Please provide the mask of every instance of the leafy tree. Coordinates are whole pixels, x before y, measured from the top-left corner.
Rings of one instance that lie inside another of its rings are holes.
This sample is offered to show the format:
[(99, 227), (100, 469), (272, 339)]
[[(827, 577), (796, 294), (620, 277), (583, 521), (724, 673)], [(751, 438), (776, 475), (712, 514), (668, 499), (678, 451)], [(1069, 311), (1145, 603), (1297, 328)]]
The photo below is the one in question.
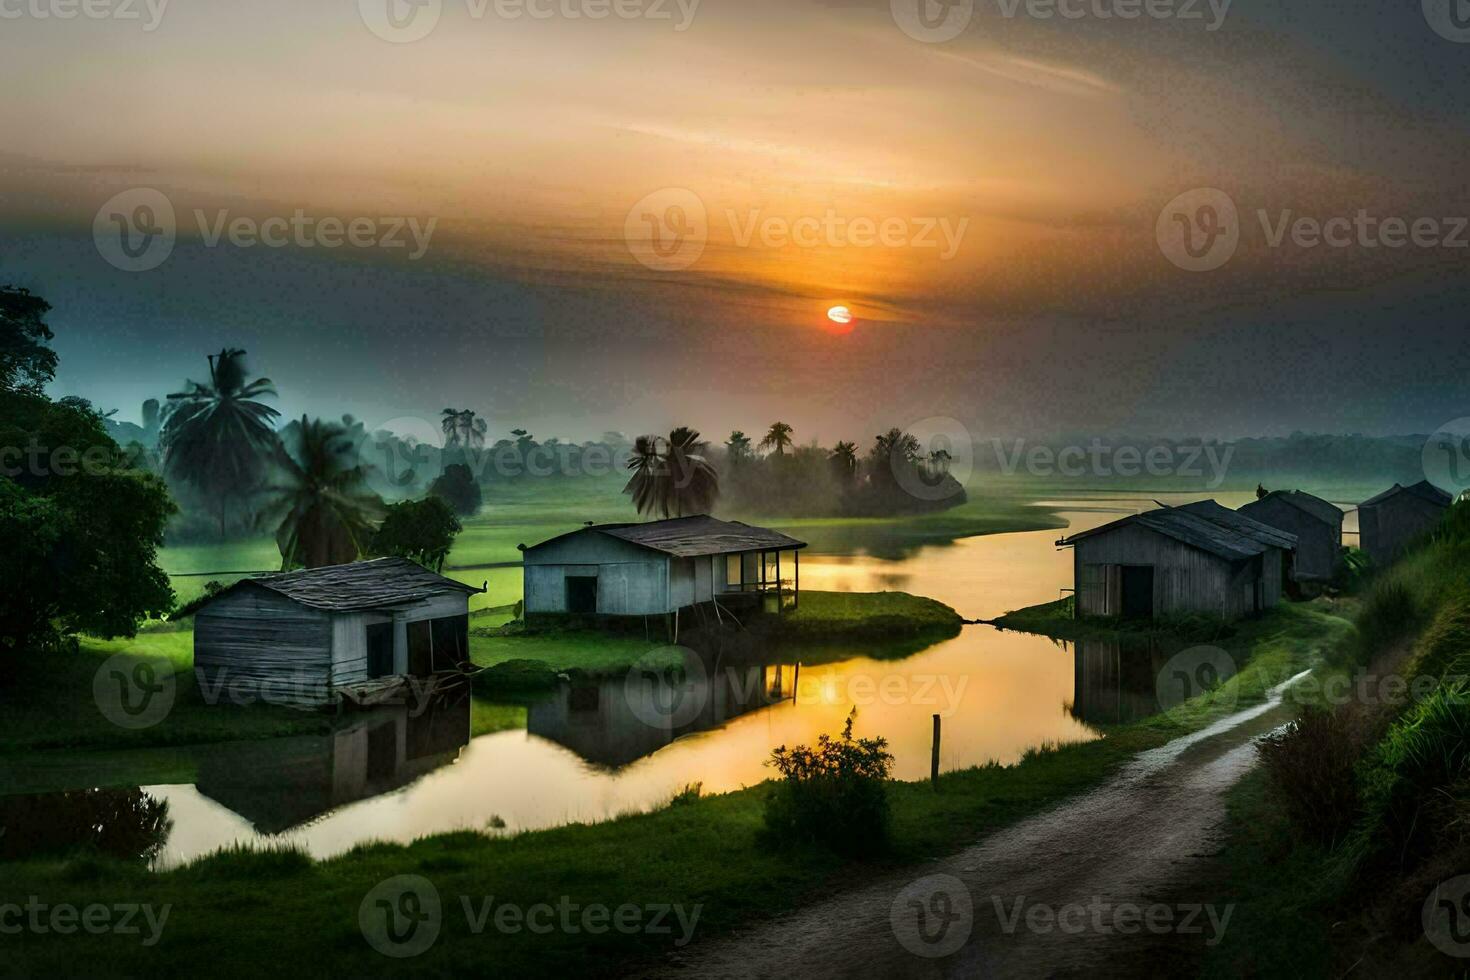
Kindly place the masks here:
[(25, 289), (7, 286), (0, 288), (0, 389), (40, 394), (54, 376), (58, 357), (47, 345), (55, 337), (45, 322), (45, 315), (52, 309), (48, 302)]
[(462, 526), (450, 504), (442, 498), (433, 495), (417, 501), (405, 501), (388, 506), (381, 525), (372, 537), (370, 549), (374, 555), (407, 558), (439, 573)]
[(785, 450), (793, 445), (792, 436), (794, 431), (791, 425), (778, 421), (771, 425), (768, 432), (759, 445), (760, 449), (772, 449), (778, 457), (785, 455)]
[(373, 532), (373, 521), (381, 513), (382, 501), (367, 487), (367, 471), (359, 462), (357, 448), (345, 427), (335, 423), (304, 418), (285, 429), (277, 463), (278, 479), (268, 492), (270, 500), (259, 516), (263, 522), (277, 522), (275, 534), (284, 569), (344, 564), (357, 560)]
[(225, 534), (228, 500), (257, 489), (279, 444), (272, 425), (280, 412), (255, 399), (276, 393), (270, 379), (247, 380), (244, 350), (227, 349), (209, 357), (210, 381), (206, 384), (188, 380), (186, 390), (169, 395), (160, 437), (166, 473), (198, 490), (217, 504), (221, 539)]
[(701, 440), (699, 432), (687, 427), (673, 429), (667, 440), (654, 436), (641, 436), (636, 440), (632, 455), (627, 465), (633, 474), (623, 492), (631, 496), (639, 514), (657, 513), (664, 518), (709, 513), (719, 496), (719, 476), (705, 455), (708, 444)]
[(445, 467), (444, 472), (434, 480), (429, 489), (430, 495), (443, 499), (461, 516), (471, 516), (478, 512), (483, 502), (483, 494), (469, 467), (461, 463), (455, 463)]
[(0, 392), (0, 446), (27, 448), (21, 458), (6, 454), (0, 473), (0, 579), (0, 650), (57, 646), (61, 638), (81, 631), (104, 637), (133, 636), (141, 619), (168, 613), (174, 601), (168, 578), (156, 563), (164, 529), (175, 508), (161, 479), (131, 468), (125, 455), (104, 431), (102, 420), (94, 413), (25, 392)]

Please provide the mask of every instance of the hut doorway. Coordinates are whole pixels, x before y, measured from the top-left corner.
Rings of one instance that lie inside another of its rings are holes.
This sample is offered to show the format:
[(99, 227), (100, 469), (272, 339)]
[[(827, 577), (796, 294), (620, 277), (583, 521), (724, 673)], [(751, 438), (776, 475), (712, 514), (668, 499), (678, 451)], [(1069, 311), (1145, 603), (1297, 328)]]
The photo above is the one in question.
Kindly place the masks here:
[(565, 580), (567, 607), (568, 612), (574, 614), (595, 614), (597, 610), (597, 590), (598, 580), (596, 576), (567, 576)]
[(1150, 566), (1121, 566), (1121, 613), (1124, 618), (1152, 618), (1154, 614), (1153, 594), (1154, 590), (1154, 568)]
[(392, 622), (369, 624), (366, 628), (366, 638), (368, 657), (368, 678), (388, 677), (395, 674), (394, 627)]

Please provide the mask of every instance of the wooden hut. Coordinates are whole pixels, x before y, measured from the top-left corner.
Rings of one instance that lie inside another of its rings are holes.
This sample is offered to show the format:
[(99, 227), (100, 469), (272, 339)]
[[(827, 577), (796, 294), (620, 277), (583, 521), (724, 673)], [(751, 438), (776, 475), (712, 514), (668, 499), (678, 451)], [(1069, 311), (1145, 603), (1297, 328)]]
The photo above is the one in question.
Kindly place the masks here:
[(526, 615), (577, 615), (607, 617), (663, 615), (700, 604), (725, 605), (748, 604), (765, 596), (774, 597), (777, 608), (795, 603), (799, 594), (799, 553), (806, 543), (769, 529), (700, 516), (641, 523), (591, 525), (529, 547), (524, 546), (524, 609)]
[(1201, 612), (1231, 620), (1257, 614), (1280, 602), (1286, 557), (1295, 544), (1294, 538), (1210, 501), (1187, 508), (1166, 508), (1135, 515), (1058, 541), (1058, 545), (1074, 549), (1075, 615), (1082, 616), (1145, 618)]
[(205, 692), (219, 692), (218, 701), (249, 699), (307, 707), (334, 703), (343, 697), (359, 700), (401, 685), (404, 679), (452, 669), (468, 659), (468, 597), (483, 590), (437, 575), (406, 559), (388, 558), (240, 580), (200, 608), (195, 618), (195, 671)]
[(1319, 497), (1297, 490), (1270, 492), (1263, 497), (1239, 508), (1239, 512), (1263, 523), (1295, 535), (1298, 541), (1291, 573), (1292, 580), (1301, 583), (1323, 583), (1332, 579), (1342, 548), (1342, 527), (1345, 515), (1339, 507)]
[(1379, 565), (1387, 565), (1397, 559), (1414, 539), (1426, 533), (1439, 523), (1452, 503), (1450, 495), (1425, 480), (1407, 487), (1398, 484), (1359, 505), (1360, 547)]

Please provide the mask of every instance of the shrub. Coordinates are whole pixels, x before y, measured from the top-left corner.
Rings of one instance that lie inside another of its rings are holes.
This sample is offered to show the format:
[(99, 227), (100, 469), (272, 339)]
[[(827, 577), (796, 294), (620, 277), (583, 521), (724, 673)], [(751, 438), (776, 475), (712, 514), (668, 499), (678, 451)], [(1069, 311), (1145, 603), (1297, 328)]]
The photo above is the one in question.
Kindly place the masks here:
[(1259, 750), (1269, 782), (1294, 826), (1305, 838), (1331, 846), (1344, 838), (1359, 811), (1355, 767), (1362, 750), (1362, 737), (1350, 712), (1344, 709), (1328, 710), (1309, 708), (1301, 718), (1261, 742)]
[(789, 750), (784, 745), (774, 750), (769, 762), (783, 777), (766, 801), (764, 819), (768, 836), (778, 844), (821, 843), (848, 857), (884, 852), (889, 845), (890, 809), (885, 786), (894, 763), (885, 738), (855, 739), (852, 733), (854, 716), (850, 714), (839, 739), (820, 734), (815, 750), (801, 744)]
[(1347, 548), (1342, 552), (1334, 567), (1331, 583), (1332, 587), (1344, 593), (1355, 594), (1366, 586), (1372, 575), (1372, 561), (1365, 552), (1358, 548)]
[(1357, 620), (1358, 636), (1357, 656), (1360, 663), (1366, 663), (1407, 635), (1418, 621), (1419, 611), (1414, 594), (1403, 582), (1395, 580), (1380, 580), (1367, 594)]

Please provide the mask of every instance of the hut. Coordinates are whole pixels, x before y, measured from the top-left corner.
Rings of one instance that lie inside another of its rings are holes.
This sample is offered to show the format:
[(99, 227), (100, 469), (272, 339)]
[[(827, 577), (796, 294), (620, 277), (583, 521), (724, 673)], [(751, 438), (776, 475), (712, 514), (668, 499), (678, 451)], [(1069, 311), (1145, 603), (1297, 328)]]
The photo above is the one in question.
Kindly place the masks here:
[(1128, 517), (1058, 541), (1058, 545), (1074, 549), (1075, 616), (1145, 618), (1201, 612), (1231, 619), (1258, 614), (1280, 602), (1284, 569), (1295, 540), (1291, 535), (1255, 522), (1210, 500), (1187, 508), (1165, 508)]
[(1360, 546), (1377, 565), (1387, 565), (1399, 557), (1414, 539), (1424, 534), (1438, 524), (1452, 503), (1450, 495), (1426, 480), (1407, 487), (1398, 484), (1359, 505)]
[(1345, 515), (1339, 507), (1319, 497), (1297, 490), (1271, 492), (1239, 508), (1239, 512), (1260, 522), (1297, 536), (1297, 547), (1290, 578), (1297, 583), (1324, 583), (1332, 579), (1342, 548), (1342, 527)]
[(309, 708), (334, 703), (344, 698), (360, 701), (399, 687), (408, 676), (419, 677), (454, 668), (468, 659), (468, 597), (483, 590), (437, 575), (406, 559), (388, 558), (240, 580), (200, 607), (194, 622), (195, 671), (204, 690), (221, 692), (220, 701), (241, 697)]
[(687, 607), (710, 604), (718, 617), (720, 606), (751, 605), (769, 596), (777, 609), (796, 604), (799, 594), (799, 553), (806, 543), (772, 530), (704, 515), (641, 523), (591, 525), (531, 546), (520, 545), (524, 555), (524, 609), (526, 616), (573, 615), (604, 617), (636, 617), (673, 614)]

